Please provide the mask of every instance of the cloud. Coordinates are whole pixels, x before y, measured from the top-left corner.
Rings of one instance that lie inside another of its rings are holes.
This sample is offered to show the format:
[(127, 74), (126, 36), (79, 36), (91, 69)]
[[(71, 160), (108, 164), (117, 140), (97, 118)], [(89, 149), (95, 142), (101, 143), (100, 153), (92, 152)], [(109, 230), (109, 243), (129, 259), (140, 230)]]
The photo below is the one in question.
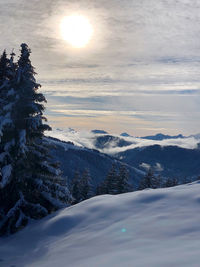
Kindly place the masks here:
[(138, 166), (144, 169), (146, 171), (148, 171), (151, 167), (152, 166), (146, 163), (142, 163)]
[(153, 166), (152, 166), (149, 164), (145, 163), (141, 163), (139, 166), (139, 167), (145, 169), (143, 170), (147, 171), (151, 168), (156, 172), (162, 172), (164, 169), (160, 163), (157, 163)]
[(64, 69), (68, 68), (71, 69), (73, 68), (78, 69), (84, 69), (82, 68), (90, 69), (97, 68), (100, 66), (97, 64), (89, 64), (79, 63), (75, 63), (74, 65), (73, 61), (70, 65), (69, 63), (64, 65), (63, 66)]
[(162, 172), (164, 169), (160, 163), (156, 163), (154, 167), (153, 167), (156, 172)]
[[(136, 137), (124, 137), (117, 135), (112, 135), (116, 137), (116, 140), (112, 140), (112, 142), (103, 149), (98, 149), (101, 152), (107, 154), (112, 155), (132, 149), (136, 148), (140, 148), (149, 146), (158, 145), (165, 147), (166, 146), (176, 146), (188, 149), (193, 149), (197, 148), (200, 141), (200, 139), (192, 137), (172, 139), (168, 139), (160, 141), (150, 140), (140, 138)], [(60, 139), (60, 140), (73, 142), (74, 144), (82, 147), (86, 147), (92, 149), (97, 149), (95, 145), (96, 141), (96, 137), (100, 135), (98, 135), (88, 131), (77, 131), (66, 128), (67, 129), (53, 129), (53, 131), (47, 134), (51, 136)], [(117, 138), (119, 138), (128, 142), (132, 144), (125, 146), (119, 148)], [(156, 163), (153, 167), (158, 172), (164, 170), (160, 163)], [(147, 166), (144, 162), (141, 167), (146, 168)]]
[(134, 142), (132, 145), (124, 147), (115, 147), (108, 149), (107, 148), (102, 150), (103, 153), (109, 154), (113, 155), (114, 154), (126, 151), (132, 149), (140, 147), (140, 148), (148, 146), (159, 145), (164, 147), (167, 146), (176, 146), (188, 149), (193, 149), (197, 148), (199, 142), (200, 141), (192, 137), (191, 138), (169, 139), (160, 141), (148, 140), (137, 138), (132, 137), (128, 137), (123, 139), (125, 139), (125, 140)]
[[(66, 0), (34, 0), (30, 1), (24, 0), (1, 0), (0, 6), (1, 50), (7, 47), (8, 53), (13, 47), (17, 53), (20, 43), (27, 42), (32, 49), (32, 61), (38, 73), (38, 79), (43, 85), (42, 90), (49, 102), (46, 113), (54, 124), (58, 116), (69, 116), (78, 118), (75, 126), (82, 127), (79, 122), (83, 118), (98, 118), (103, 115), (105, 120), (95, 121), (103, 129), (110, 111), (110, 116), (117, 116), (113, 113), (114, 107), (120, 112), (121, 124), (117, 120), (119, 130), (123, 131), (128, 129), (140, 134), (151, 133), (152, 129), (158, 129), (163, 128), (172, 133), (180, 131), (186, 134), (199, 131), (200, 83), (199, 79), (200, 59), (199, 55), (200, 5), (198, 1), (179, 0), (175, 1), (157, 0), (144, 0), (138, 1), (122, 0)], [(59, 24), (62, 17), (75, 12), (88, 16), (94, 27), (94, 35), (92, 41), (88, 47), (82, 50), (73, 49), (65, 42), (61, 38), (59, 30)], [(133, 113), (133, 117), (138, 119), (137, 124), (130, 125), (130, 115), (127, 110)], [(66, 108), (54, 108), (53, 105), (63, 105), (65, 100)], [(117, 126), (110, 120), (109, 124), (114, 130)], [(92, 111), (96, 104), (97, 113)], [(76, 114), (72, 109), (77, 108)], [(97, 97), (101, 103), (96, 101)]]

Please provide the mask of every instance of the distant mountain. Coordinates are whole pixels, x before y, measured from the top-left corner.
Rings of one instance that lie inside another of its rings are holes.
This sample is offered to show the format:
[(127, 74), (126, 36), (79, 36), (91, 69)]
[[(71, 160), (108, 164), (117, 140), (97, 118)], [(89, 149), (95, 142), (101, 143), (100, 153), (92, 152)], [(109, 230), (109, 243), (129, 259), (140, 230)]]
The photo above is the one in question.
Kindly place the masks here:
[(181, 134), (175, 136), (165, 135), (161, 133), (158, 133), (158, 134), (151, 136), (147, 136), (141, 137), (142, 139), (155, 140), (162, 141), (160, 140), (171, 139), (186, 138)]
[(108, 134), (106, 131), (102, 130), (92, 130), (91, 132), (95, 134)]
[(195, 134), (197, 135), (191, 135), (188, 137), (192, 137), (198, 140), (199, 139), (200, 141), (200, 134)]
[(121, 147), (128, 146), (134, 143), (132, 142), (126, 141), (125, 139), (110, 135), (104, 135), (102, 136), (98, 136), (95, 140), (94, 144), (96, 149), (103, 149), (113, 147)]
[[(72, 142), (65, 142), (55, 138), (46, 138), (53, 144), (52, 154), (55, 160), (60, 162), (62, 171), (64, 176), (68, 177), (68, 181), (72, 179), (76, 170), (79, 170), (81, 174), (85, 168), (89, 169), (91, 174), (92, 182), (95, 188), (105, 177), (114, 162), (118, 167), (121, 162), (125, 163), (130, 174), (130, 184), (132, 184), (136, 187), (141, 179), (145, 174), (147, 166), (152, 166), (156, 172), (165, 177), (176, 177), (181, 182), (187, 178), (196, 179), (200, 174), (200, 145), (195, 149), (187, 149), (174, 145), (162, 146), (158, 145), (140, 146), (133, 148), (128, 147), (134, 143), (135, 137), (132, 142), (127, 141), (122, 137), (102, 134), (104, 135), (96, 135), (92, 141), (95, 149), (90, 149), (83, 146), (74, 145)], [(110, 156), (100, 152), (105, 151), (113, 151), (114, 155)], [(122, 152), (116, 152), (121, 150), (117, 148), (123, 148)], [(138, 137), (136, 140), (140, 140)]]
[(125, 133), (121, 133), (120, 136), (125, 137), (130, 137), (130, 135), (128, 133), (124, 132)]
[(112, 135), (103, 130), (93, 130), (90, 132), (84, 131), (76, 132), (75, 130), (68, 128), (62, 130), (58, 129), (54, 129), (50, 134), (50, 136), (60, 139), (64, 141), (72, 141), (76, 145), (87, 147), (91, 149), (96, 149), (104, 153), (111, 154), (128, 149), (136, 147), (141, 147), (151, 145), (158, 144), (162, 146), (177, 146), (185, 148), (190, 148), (192, 149), (196, 147), (198, 142), (200, 142), (200, 134), (193, 135), (189, 136), (184, 136), (181, 134), (175, 136), (165, 135), (161, 133), (156, 134), (151, 136), (137, 137), (131, 136), (125, 132), (120, 135)]
[[(61, 141), (55, 138), (48, 137), (47, 139), (49, 143), (51, 143), (53, 147), (52, 150), (52, 155), (54, 159), (60, 163), (60, 167), (62, 171), (64, 176), (68, 177), (69, 181), (73, 178), (75, 170), (79, 170), (81, 174), (85, 168), (89, 169), (94, 187), (95, 187), (104, 179), (111, 167), (114, 162), (118, 167), (121, 162), (119, 159), (116, 159), (105, 154), (98, 152), (100, 151), (85, 148), (76, 146), (73, 143)], [(125, 163), (129, 172), (130, 176), (130, 184), (137, 185), (139, 181), (144, 175), (144, 171), (139, 170)]]
[(179, 180), (183, 179), (187, 177), (200, 176), (200, 148), (194, 149), (187, 149), (175, 146), (170, 146), (162, 147), (158, 145), (149, 146), (140, 148), (131, 149), (124, 152), (118, 153), (116, 156), (129, 165), (133, 166), (140, 169), (141, 164), (144, 163), (155, 167), (158, 163), (162, 168), (161, 174), (165, 176), (175, 177), (179, 178)]

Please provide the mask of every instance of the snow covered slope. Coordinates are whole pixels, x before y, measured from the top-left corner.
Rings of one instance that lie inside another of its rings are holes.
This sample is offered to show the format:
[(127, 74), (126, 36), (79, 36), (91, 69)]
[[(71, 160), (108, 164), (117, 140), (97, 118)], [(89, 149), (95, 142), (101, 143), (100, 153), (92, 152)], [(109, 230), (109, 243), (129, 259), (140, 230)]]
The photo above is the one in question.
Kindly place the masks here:
[(9, 267), (13, 266), (18, 267), (92, 267), (139, 267), (176, 266), (199, 266), (200, 237), (200, 183), (195, 183), (166, 189), (148, 190), (120, 195), (114, 196), (99, 196), (81, 203), (75, 206), (65, 209), (38, 222), (34, 222), (24, 230), (13, 236), (0, 240), (0, 266), (5, 267)]
[[(65, 177), (68, 177), (68, 182), (74, 177), (74, 173), (78, 170), (82, 174), (86, 168), (89, 170), (92, 184), (94, 189), (105, 179), (108, 172), (111, 168), (112, 164), (114, 164), (119, 167), (121, 161), (114, 158), (108, 155), (99, 152), (99, 151), (73, 145), (72, 143), (67, 143), (54, 138), (55, 139), (49, 138), (45, 138), (49, 143), (53, 145), (52, 151), (52, 155), (55, 161), (57, 161), (60, 163), (60, 167), (62, 172)], [(128, 182), (136, 188), (137, 188), (138, 184), (140, 180), (145, 174), (145, 172), (135, 168), (132, 163), (131, 167), (127, 163), (123, 163), (126, 167), (129, 173), (130, 178)]]

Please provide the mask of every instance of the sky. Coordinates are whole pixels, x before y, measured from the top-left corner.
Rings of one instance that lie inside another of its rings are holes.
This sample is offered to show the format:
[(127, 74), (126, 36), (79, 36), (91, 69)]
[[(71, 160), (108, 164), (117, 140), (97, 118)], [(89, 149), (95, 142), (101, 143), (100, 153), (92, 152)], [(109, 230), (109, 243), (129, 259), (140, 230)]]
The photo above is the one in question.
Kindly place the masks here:
[[(185, 135), (194, 134), (200, 132), (200, 11), (200, 2), (195, 0), (79, 0), (0, 0), (0, 22), (1, 34), (0, 51), (6, 48), (9, 53), (13, 48), (17, 55), (21, 43), (26, 42), (32, 50), (31, 60), (38, 74), (36, 78), (42, 85), (41, 90), (47, 98), (46, 115), (51, 126), (55, 128), (70, 127), (80, 130), (103, 129), (111, 133), (127, 132), (137, 136), (161, 132), (167, 134), (176, 134), (181, 133)], [(90, 22), (93, 28), (93, 35), (87, 46), (82, 48), (74, 48), (63, 39), (60, 29), (60, 24), (63, 18), (74, 14), (85, 16)]]

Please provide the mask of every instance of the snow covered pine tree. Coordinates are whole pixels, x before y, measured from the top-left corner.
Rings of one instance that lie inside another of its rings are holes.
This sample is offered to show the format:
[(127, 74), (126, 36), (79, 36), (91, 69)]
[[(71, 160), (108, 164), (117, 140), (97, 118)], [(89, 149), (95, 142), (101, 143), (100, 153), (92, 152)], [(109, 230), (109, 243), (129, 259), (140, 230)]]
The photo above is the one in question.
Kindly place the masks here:
[(123, 165), (121, 165), (119, 169), (118, 179), (117, 184), (117, 193), (120, 194), (129, 192), (133, 191), (133, 187), (132, 189), (129, 183), (128, 184), (129, 179), (129, 175), (127, 170), (125, 166)]
[(71, 183), (71, 192), (73, 199), (73, 203), (71, 204), (76, 204), (80, 202), (81, 200), (80, 184), (80, 175), (79, 171), (75, 171), (74, 177)]
[(93, 196), (91, 180), (90, 174), (88, 169), (85, 169), (83, 173), (82, 178), (80, 180), (80, 187), (81, 197), (81, 201), (91, 198)]
[(101, 195), (102, 194), (112, 194), (110, 195), (118, 194), (118, 177), (119, 179), (117, 172), (116, 168), (117, 168), (115, 164), (112, 164), (112, 166), (107, 175), (105, 179), (101, 184), (98, 189)]
[(80, 178), (80, 173), (77, 171), (75, 172), (74, 177), (71, 183), (71, 191), (73, 199), (73, 204), (76, 204), (84, 200), (91, 198), (94, 194), (92, 191), (92, 187), (90, 173), (88, 169), (85, 169), (82, 176)]
[(0, 145), (0, 235), (13, 233), (22, 228), (26, 225), (29, 219), (38, 219), (62, 207), (71, 202), (71, 196), (62, 177), (57, 163), (54, 163), (49, 153), (50, 145), (44, 137), (44, 131), (52, 129), (46, 124), (42, 122), (47, 120), (43, 115), (44, 108), (43, 104), (46, 100), (43, 94), (36, 92), (40, 86), (35, 80), (35, 72), (30, 60), (30, 49), (26, 44), (22, 44), (20, 57), (17, 63), (13, 62), (14, 53), (8, 60), (5, 51), (1, 57), (0, 62), (0, 138), (1, 136)]
[[(141, 179), (138, 189), (139, 190), (143, 190), (147, 188), (150, 188), (155, 189), (161, 186), (159, 184), (158, 186), (158, 181), (156, 176), (155, 176), (153, 171), (152, 168), (149, 168), (148, 172), (146, 174), (143, 179)], [(160, 178), (159, 179), (160, 181)]]

